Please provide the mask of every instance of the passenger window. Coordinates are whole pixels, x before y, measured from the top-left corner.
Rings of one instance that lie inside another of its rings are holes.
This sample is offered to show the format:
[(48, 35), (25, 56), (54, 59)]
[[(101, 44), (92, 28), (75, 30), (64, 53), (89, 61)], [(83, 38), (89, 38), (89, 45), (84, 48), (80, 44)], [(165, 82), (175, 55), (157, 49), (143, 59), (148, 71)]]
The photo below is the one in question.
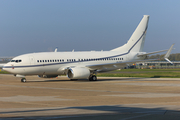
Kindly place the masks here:
[(22, 60), (19, 60), (20, 63)]

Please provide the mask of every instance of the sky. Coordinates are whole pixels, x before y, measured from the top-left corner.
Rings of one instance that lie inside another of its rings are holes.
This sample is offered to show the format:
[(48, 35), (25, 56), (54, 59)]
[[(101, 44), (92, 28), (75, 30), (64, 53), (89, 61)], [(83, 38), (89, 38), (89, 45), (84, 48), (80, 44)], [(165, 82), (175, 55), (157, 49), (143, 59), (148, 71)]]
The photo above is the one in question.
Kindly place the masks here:
[(126, 43), (144, 15), (150, 15), (150, 18), (146, 38), (144, 50), (146, 52), (150, 52), (167, 49), (175, 42), (174, 50), (171, 53), (180, 53), (180, 46), (179, 48), (180, 40), (180, 0), (0, 0), (0, 57), (5, 56), (15, 56), (27, 53), (42, 52), (54, 51), (57, 46), (59, 51), (72, 51), (73, 49), (76, 51), (87, 51), (94, 50), (98, 51), (103, 50), (110, 50), (120, 46)]

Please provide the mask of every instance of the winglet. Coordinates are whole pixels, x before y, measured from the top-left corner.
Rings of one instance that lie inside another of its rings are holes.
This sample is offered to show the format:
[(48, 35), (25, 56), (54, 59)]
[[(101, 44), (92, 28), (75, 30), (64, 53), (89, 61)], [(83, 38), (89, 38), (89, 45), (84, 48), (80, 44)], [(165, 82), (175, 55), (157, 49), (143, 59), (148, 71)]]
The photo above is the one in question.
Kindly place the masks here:
[(171, 45), (171, 46), (167, 52), (164, 57), (165, 60), (172, 64), (174, 64), (167, 58), (169, 57), (171, 52), (174, 45), (175, 44)]

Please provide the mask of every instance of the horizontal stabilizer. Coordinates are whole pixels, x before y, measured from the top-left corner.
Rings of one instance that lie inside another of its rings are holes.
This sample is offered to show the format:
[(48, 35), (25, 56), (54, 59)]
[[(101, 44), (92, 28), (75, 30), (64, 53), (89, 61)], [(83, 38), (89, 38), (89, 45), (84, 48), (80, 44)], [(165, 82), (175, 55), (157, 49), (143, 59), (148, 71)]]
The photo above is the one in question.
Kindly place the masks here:
[(173, 64), (168, 58), (164, 58), (166, 61), (172, 64)]

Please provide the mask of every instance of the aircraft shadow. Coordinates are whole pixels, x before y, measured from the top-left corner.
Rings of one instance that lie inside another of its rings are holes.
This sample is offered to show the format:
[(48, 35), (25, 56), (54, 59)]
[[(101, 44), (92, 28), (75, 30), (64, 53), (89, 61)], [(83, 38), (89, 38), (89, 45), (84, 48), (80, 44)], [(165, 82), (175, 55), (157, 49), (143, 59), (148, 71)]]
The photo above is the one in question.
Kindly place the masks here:
[(59, 79), (61, 80), (57, 79), (56, 80), (52, 79), (48, 79), (44, 80), (46, 79), (38, 80), (27, 80), (27, 82), (95, 82), (110, 81), (120, 81), (124, 80), (133, 81), (140, 80), (149, 79), (147, 78), (132, 78), (134, 77), (130, 78), (132, 77), (126, 78), (119, 78), (121, 77), (115, 78), (110, 78), (112, 77), (108, 78), (109, 77), (102, 79), (104, 78), (98, 78), (98, 80), (96, 81), (90, 81), (87, 79), (72, 80), (66, 79)]
[[(145, 119), (150, 118), (154, 120), (165, 119), (169, 120), (167, 119), (179, 120), (180, 115), (180, 111), (174, 110), (168, 110), (168, 109), (164, 107), (154, 108), (149, 108), (131, 107), (127, 107), (120, 105), (106, 105), (102, 106), (91, 106), (79, 107), (75, 107), (55, 108), (37, 109), (14, 111), (8, 111), (0, 112), (0, 114), (8, 115), (9, 114), (13, 114), (16, 116), (14, 117), (0, 117), (0, 118), (19, 119), (45, 119), (43, 118), (50, 119), (56, 119), (63, 118), (63, 116), (65, 116), (64, 118), (73, 120), (82, 119), (82, 120), (86, 118), (86, 119), (90, 120), (94, 118), (99, 119), (103, 119), (107, 120), (109, 119), (118, 120), (122, 117), (125, 119), (124, 117), (131, 118), (136, 118), (136, 120), (139, 116), (142, 120)], [(79, 112), (77, 113), (72, 112), (71, 114), (65, 115), (60, 115), (57, 113), (61, 113), (61, 111), (65, 111), (76, 110)], [(33, 112), (36, 113), (36, 116), (20, 116), (26, 114), (33, 113)], [(88, 113), (81, 112), (85, 110), (95, 111), (92, 114)], [(41, 115), (37, 116), (37, 115), (42, 113), (43, 112), (50, 113), (50, 114)], [(57, 114), (58, 115), (51, 115), (51, 113), (55, 114)], [(98, 113), (98, 111), (101, 111), (101, 113)], [(116, 118), (117, 114), (119, 116)], [(97, 110), (97, 114), (96, 112)]]

